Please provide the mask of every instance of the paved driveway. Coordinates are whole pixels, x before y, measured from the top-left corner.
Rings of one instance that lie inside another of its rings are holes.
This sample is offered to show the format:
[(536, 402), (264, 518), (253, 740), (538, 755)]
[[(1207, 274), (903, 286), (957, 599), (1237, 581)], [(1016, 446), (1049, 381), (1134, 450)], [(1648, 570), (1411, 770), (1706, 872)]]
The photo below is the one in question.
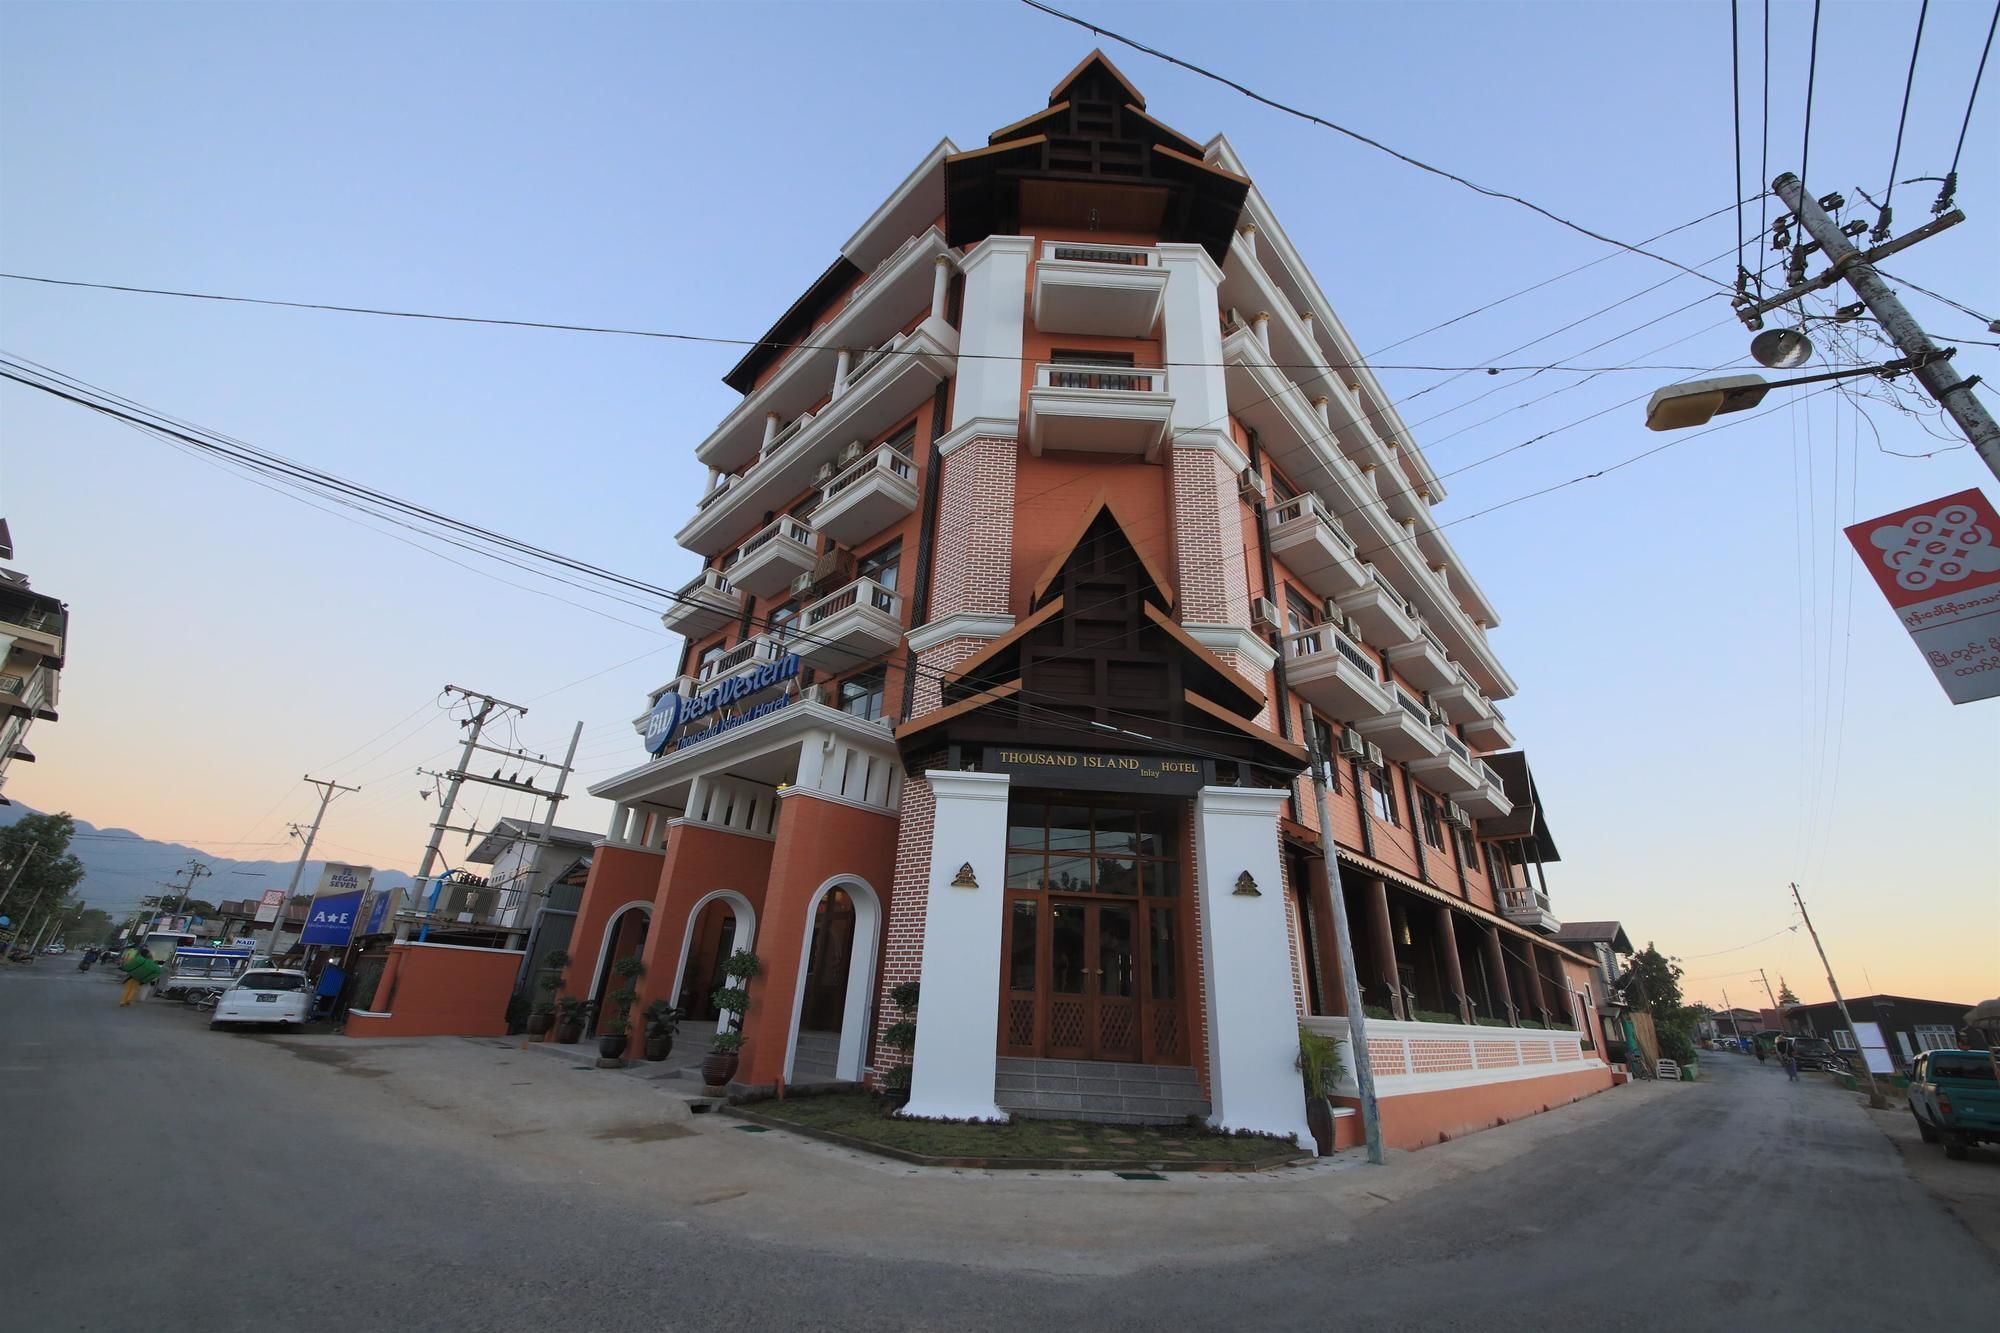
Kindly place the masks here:
[[(0, 1211), (7, 1326), (39, 1330), (154, 1330), (185, 1321), (213, 1331), (329, 1326), (351, 1329), (979, 1328), (1845, 1329), (1978, 1326), (2000, 1303), (1996, 1258), (1927, 1191), (1853, 1098), (1741, 1060), (1711, 1059), (1704, 1084), (1630, 1088), (1371, 1168), (1348, 1161), (1268, 1178), (1140, 1182), (910, 1171), (691, 1113), (665, 1083), (579, 1067), (505, 1041), (380, 1042), (210, 1034), (191, 1010), (158, 1005), (118, 1011), (110, 981), (44, 962), (0, 972), (0, 1108), (8, 1202)], [(1743, 1255), (1798, 1245), (1809, 1255), (1852, 1253), (1870, 1272), (1948, 1276), (1942, 1295), (1917, 1282), (1865, 1304), (1869, 1283), (1746, 1273)]]

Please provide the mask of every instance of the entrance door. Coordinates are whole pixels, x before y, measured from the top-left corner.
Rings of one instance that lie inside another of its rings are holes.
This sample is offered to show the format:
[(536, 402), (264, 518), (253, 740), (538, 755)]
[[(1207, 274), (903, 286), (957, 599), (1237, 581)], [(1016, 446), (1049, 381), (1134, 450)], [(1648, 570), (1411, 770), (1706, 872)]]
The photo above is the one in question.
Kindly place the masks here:
[(1049, 945), (1042, 989), (1047, 998), (1048, 1026), (1045, 1047), (1049, 1057), (1086, 1060), (1133, 1061), (1140, 1059), (1136, 904), (1054, 899), (1049, 903)]

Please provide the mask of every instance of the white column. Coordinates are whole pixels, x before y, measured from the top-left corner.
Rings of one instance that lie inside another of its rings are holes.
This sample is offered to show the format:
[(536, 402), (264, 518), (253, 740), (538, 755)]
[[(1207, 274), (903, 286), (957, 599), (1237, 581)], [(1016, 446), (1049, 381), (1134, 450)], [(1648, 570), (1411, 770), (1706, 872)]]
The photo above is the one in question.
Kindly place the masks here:
[[(902, 1115), (954, 1119), (1005, 1119), (995, 1102), (1006, 835), (1009, 778), (1006, 774), (930, 771), (925, 774), (936, 800), (927, 891), (919, 1009), (912, 1073), (912, 1096)], [(959, 884), (968, 865), (976, 885)]]
[(1018, 437), (1022, 397), (1021, 358), (1026, 314), (1028, 268), (1035, 243), (1031, 237), (991, 236), (972, 248), (960, 263), (965, 280), (960, 336), (960, 357), (953, 400), (952, 437)]
[(934, 260), (934, 278), (931, 305), (931, 317), (941, 319), (946, 316), (949, 281), (952, 269), (952, 261), (948, 256), (940, 255)]
[(780, 427), (780, 420), (777, 412), (766, 412), (763, 438), (760, 449), (768, 448)]
[(1252, 316), (1252, 330), (1263, 350), (1268, 354), (1270, 350), (1270, 333), (1269, 328), (1271, 316), (1268, 312), (1258, 312)]
[(1197, 889), (1203, 950), (1203, 986), (1207, 1013), (1211, 1123), (1217, 1129), (1263, 1132), (1310, 1142), (1301, 1083), (1295, 1064), (1298, 1048), (1291, 951), (1281, 870), (1277, 820), (1288, 793), (1282, 790), (1210, 786), (1202, 789), (1196, 800)]
[(851, 350), (845, 347), (838, 349), (834, 382), (831, 393), (832, 399), (837, 399), (845, 392), (852, 361)]
[(1168, 275), (1162, 314), (1164, 359), (1172, 364), (1169, 380), (1174, 396), (1170, 430), (1176, 447), (1204, 447), (1229, 440), (1226, 425), (1228, 406), (1218, 288), (1223, 274), (1201, 245), (1176, 243), (1157, 246), (1157, 252)]

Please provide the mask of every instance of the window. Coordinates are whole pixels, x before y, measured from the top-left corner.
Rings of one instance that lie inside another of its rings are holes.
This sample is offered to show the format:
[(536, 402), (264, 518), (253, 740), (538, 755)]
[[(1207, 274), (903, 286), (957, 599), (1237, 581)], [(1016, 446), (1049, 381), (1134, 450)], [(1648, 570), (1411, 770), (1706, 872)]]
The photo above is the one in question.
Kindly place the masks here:
[(1293, 634), (1301, 633), (1319, 623), (1319, 609), (1312, 599), (1287, 586), (1284, 591), (1285, 616), (1287, 632)]
[(1832, 1043), (1838, 1049), (1844, 1051), (1853, 1051), (1858, 1049), (1853, 1033), (1848, 1028), (1838, 1028), (1832, 1034)]
[(1488, 843), (1485, 848), (1488, 873), (1491, 886), (1496, 892), (1501, 889), (1512, 885), (1507, 864), (1495, 843)]
[(305, 988), (305, 977), (298, 973), (278, 971), (247, 972), (238, 984), (238, 988), (249, 990), (282, 991), (297, 991)]
[(900, 557), (901, 542), (900, 538), (878, 549), (860, 561), (858, 567), (858, 578), (871, 579), (883, 588), (890, 591), (895, 591)]
[(789, 600), (767, 614), (767, 632), (777, 644), (783, 645), (798, 633), (797, 619), (801, 609), (797, 600)]
[(1379, 770), (1372, 770), (1369, 776), (1370, 798), (1376, 818), (1392, 825), (1398, 824), (1397, 808), (1389, 773), (1386, 767)]
[(1419, 792), (1418, 797), (1422, 833), (1425, 843), (1435, 850), (1443, 851), (1445, 847), (1438, 807), (1435, 799), (1429, 792)]
[(1460, 865), (1467, 870), (1476, 874), (1479, 870), (1479, 861), (1475, 842), (1469, 829), (1457, 826), (1454, 831), (1457, 842)]
[(1134, 367), (1136, 361), (1131, 352), (1114, 352), (1071, 349), (1053, 349), (1049, 355), (1052, 364), (1104, 367)]
[(883, 443), (905, 458), (911, 457), (913, 453), (916, 428), (914, 420), (887, 438)]
[(1179, 862), (1175, 856), (1175, 829), (1170, 816), (1120, 807), (1016, 800), (1010, 804), (1006, 880), (1008, 889), (1126, 896), (1175, 897), (1179, 890)]
[(1947, 1025), (1914, 1025), (1913, 1032), (1915, 1040), (1919, 1048), (1924, 1051), (1956, 1048), (1958, 1044), (1955, 1029)]
[(841, 710), (866, 720), (874, 720), (882, 717), (885, 686), (885, 668), (878, 667), (873, 670), (849, 677), (840, 683), (838, 705)]
[(1270, 474), (1270, 488), (1273, 505), (1281, 505), (1297, 497), (1301, 493), (1273, 468)]
[(729, 650), (722, 642), (718, 642), (702, 652), (698, 661), (696, 674), (698, 679), (706, 672), (711, 663), (723, 656)]

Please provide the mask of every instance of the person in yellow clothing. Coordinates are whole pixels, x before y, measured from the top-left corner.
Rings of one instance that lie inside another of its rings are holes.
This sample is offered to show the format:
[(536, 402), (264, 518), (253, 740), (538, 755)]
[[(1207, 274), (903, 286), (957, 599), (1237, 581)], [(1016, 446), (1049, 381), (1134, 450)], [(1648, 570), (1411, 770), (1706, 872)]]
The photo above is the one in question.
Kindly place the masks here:
[(119, 1003), (120, 1007), (129, 1006), (138, 996), (143, 985), (156, 979), (161, 975), (163, 969), (142, 946), (121, 968), (126, 978)]

